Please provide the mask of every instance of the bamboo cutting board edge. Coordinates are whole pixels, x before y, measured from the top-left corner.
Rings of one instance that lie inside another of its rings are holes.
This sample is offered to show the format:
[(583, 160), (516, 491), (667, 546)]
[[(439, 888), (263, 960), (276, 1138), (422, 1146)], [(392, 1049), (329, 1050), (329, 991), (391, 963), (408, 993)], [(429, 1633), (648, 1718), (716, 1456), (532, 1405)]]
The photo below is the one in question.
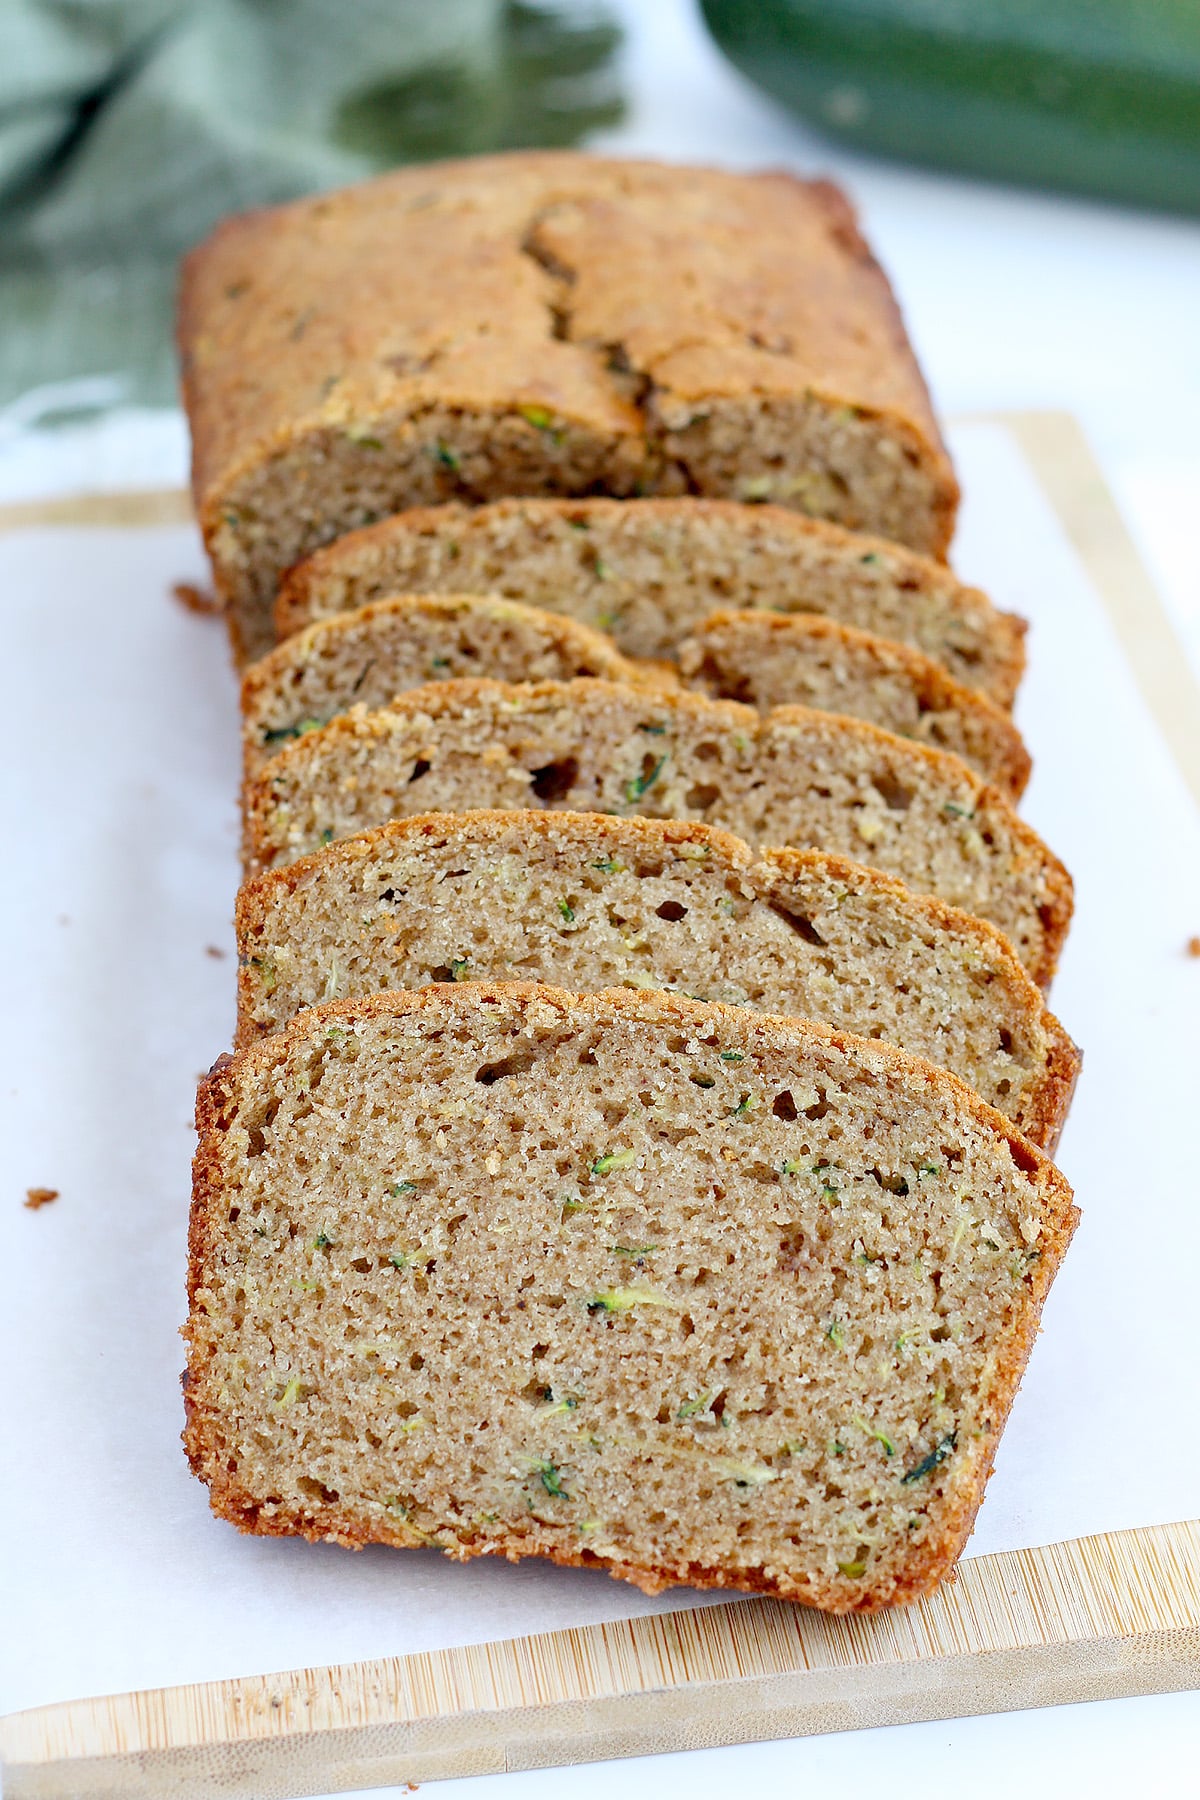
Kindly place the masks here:
[[(234, 1800), (288, 1800), (305, 1794), (486, 1773), (1200, 1687), (1200, 1520), (1120, 1532), (967, 1561), (941, 1593), (907, 1611), (845, 1621), (759, 1599), (403, 1658), (62, 1703), (0, 1718), (0, 1759), (8, 1800), (191, 1800), (219, 1791)], [(1174, 631), (1076, 421), (1065, 413), (983, 414), (1012, 432), (1092, 577), (1137, 681), (1192, 792), (1200, 801), (1200, 696)], [(169, 491), (146, 495), (99, 495), (0, 509), (0, 530), (42, 525), (155, 525), (187, 518), (186, 497)]]
[(751, 1600), (407, 1657), (63, 1703), (0, 1720), (7, 1800), (191, 1800), (220, 1793), (234, 1800), (285, 1800), (306, 1794), (498, 1772), (1180, 1689), (1200, 1685), (1200, 1521), (1108, 1534), (970, 1560), (938, 1594), (900, 1613), (837, 1618), (765, 1600)]

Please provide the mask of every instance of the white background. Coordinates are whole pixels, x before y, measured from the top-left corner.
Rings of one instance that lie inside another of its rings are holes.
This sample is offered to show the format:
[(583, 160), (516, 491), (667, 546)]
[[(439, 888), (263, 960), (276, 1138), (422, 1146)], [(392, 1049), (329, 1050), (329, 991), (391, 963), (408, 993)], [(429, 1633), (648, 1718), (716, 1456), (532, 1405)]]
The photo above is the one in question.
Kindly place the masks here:
[[(32, 535), (0, 546), (12, 667), (23, 671), (10, 701), (12, 741), (38, 748), (4, 805), (22, 891), (10, 884), (10, 1065), (0, 1075), (13, 1209), (2, 1316), (9, 1339), (5, 1466), (28, 1471), (0, 1499), (7, 1566), (1, 1709), (94, 1691), (365, 1655), (641, 1610), (637, 1598), (603, 1579), (526, 1568), (447, 1571), (438, 1559), (244, 1543), (210, 1521), (175, 1452), (178, 1294), (191, 1080), (228, 1037), (232, 970), (203, 949), (229, 946), (235, 768), (231, 685), (214, 631), (167, 604), (166, 581), (198, 571), (188, 533)], [(994, 429), (971, 428), (954, 441), (968, 496), (958, 566), (1035, 619), (1031, 671), (1020, 709), (1039, 767), (1026, 809), (1080, 878), (1079, 911), (1054, 1003), (1088, 1050), (1087, 1070), (1061, 1155), (1086, 1213), (1002, 1454), (976, 1549), (1200, 1513), (1188, 1276), (1198, 1245), (1192, 1135), (1200, 965), (1181, 958), (1182, 941), (1200, 928), (1200, 840), (1194, 812), (1131, 685), (1103, 616), (1009, 443)], [(1200, 665), (1200, 588), (1192, 524), (1198, 480), (1200, 229), (1193, 225), (912, 174), (834, 153), (757, 95), (707, 47), (686, 5), (660, 0), (629, 12), (634, 115), (612, 146), (735, 164), (781, 163), (846, 179), (897, 287), (942, 409), (1065, 405), (1083, 419), (1178, 625)], [(810, 1783), (852, 1799), (955, 1782), (969, 1795), (1088, 1793), (1199, 1793), (1200, 1701), (1182, 1695), (440, 1786), (444, 1800), (529, 1800), (552, 1791), (714, 1795), (743, 1784), (770, 1800)], [(174, 481), (182, 473), (179, 423), (164, 414), (41, 442), (0, 438), (0, 495)], [(39, 1182), (62, 1187), (63, 1201), (35, 1215), (19, 1209), (20, 1191)]]

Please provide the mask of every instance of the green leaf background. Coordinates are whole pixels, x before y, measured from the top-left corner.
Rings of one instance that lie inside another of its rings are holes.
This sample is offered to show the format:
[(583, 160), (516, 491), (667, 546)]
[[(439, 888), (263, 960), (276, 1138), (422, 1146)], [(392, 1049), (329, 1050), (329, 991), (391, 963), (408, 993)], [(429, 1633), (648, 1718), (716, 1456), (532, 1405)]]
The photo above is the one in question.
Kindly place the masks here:
[(0, 19), (0, 405), (42, 384), (115, 373), (123, 402), (168, 403), (176, 393), (170, 335), (177, 258), (227, 214), (362, 179), (397, 163), (512, 148), (564, 146), (622, 116), (613, 63), (620, 31), (602, 12), (498, 0), (4, 0)]

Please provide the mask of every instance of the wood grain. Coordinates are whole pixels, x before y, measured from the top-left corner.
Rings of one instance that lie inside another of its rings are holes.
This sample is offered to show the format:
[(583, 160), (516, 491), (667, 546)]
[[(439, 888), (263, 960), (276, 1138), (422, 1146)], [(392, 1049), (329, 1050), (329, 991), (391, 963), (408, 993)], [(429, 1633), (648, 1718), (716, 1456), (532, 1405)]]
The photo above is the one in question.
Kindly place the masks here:
[(835, 1618), (774, 1602), (754, 1600), (393, 1659), (66, 1703), (11, 1716), (0, 1723), (7, 1800), (194, 1800), (218, 1792), (232, 1800), (258, 1800), (501, 1771), (1185, 1688), (1200, 1683), (1200, 1521), (1079, 1539), (1045, 1548), (972, 1559), (932, 1600), (879, 1616)]
[(193, 516), (188, 493), (180, 489), (154, 489), (142, 491), (129, 490), (48, 497), (0, 505), (0, 532), (42, 528), (75, 527), (132, 528), (188, 522)]
[(1094, 584), (1120, 641), (1122, 651), (1142, 695), (1156, 721), (1195, 800), (1200, 804), (1200, 688), (1161, 600), (1077, 420), (1067, 412), (1011, 412), (994, 417), (1014, 435)]

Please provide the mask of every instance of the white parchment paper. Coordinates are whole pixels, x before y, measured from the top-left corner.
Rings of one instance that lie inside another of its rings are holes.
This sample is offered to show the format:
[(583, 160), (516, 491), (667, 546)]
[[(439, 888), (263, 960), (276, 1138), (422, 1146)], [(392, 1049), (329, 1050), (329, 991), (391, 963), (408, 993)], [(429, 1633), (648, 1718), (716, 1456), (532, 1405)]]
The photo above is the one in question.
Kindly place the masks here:
[[(489, 1562), (456, 1567), (436, 1555), (247, 1540), (214, 1519), (179, 1450), (182, 1290), (194, 1079), (228, 1043), (232, 1019), (237, 760), (235, 691), (221, 628), (170, 598), (172, 581), (205, 579), (198, 541), (190, 528), (31, 531), (0, 540), (0, 594), (7, 650), (3, 882), (5, 1027), (0, 1036), (2, 1458), (0, 1488), (0, 1711), (83, 1695), (390, 1654), (689, 1605), (686, 1592), (651, 1601), (598, 1573)], [(971, 1548), (979, 1552), (1200, 1514), (1193, 1278), (1200, 1250), (1200, 1197), (1194, 1150), (1200, 1109), (1200, 963), (1183, 952), (1200, 927), (1200, 818), (1133, 683), (1100, 603), (1012, 441), (999, 426), (960, 427), (953, 446), (968, 497), (955, 555), (959, 570), (1032, 619), (1031, 668), (1018, 710), (1038, 766), (1024, 810), (1076, 873), (1079, 909), (1052, 1002), (1086, 1052), (1085, 1071), (1060, 1153), (1085, 1217), (1050, 1302)], [(62, 1198), (35, 1213), (20, 1205), (27, 1186), (57, 1187)]]

